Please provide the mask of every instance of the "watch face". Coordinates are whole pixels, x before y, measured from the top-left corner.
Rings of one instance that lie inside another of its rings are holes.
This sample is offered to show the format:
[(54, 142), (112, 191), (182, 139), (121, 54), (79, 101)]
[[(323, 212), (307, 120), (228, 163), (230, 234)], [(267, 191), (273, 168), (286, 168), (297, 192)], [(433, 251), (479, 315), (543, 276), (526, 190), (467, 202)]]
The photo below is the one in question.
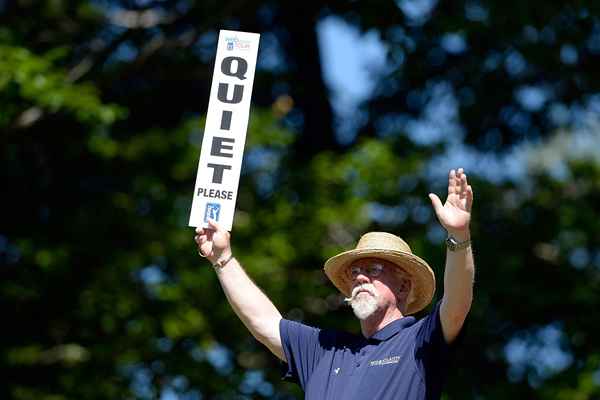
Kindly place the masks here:
[(470, 239), (465, 240), (467, 241), (461, 242), (457, 242), (456, 238), (449, 236), (446, 240), (447, 248), (452, 251), (455, 251), (461, 249), (467, 248), (470, 244), (471, 243)]
[(457, 244), (457, 243), (456, 239), (452, 237), (448, 237), (446, 240), (447, 247), (451, 249), (455, 249)]

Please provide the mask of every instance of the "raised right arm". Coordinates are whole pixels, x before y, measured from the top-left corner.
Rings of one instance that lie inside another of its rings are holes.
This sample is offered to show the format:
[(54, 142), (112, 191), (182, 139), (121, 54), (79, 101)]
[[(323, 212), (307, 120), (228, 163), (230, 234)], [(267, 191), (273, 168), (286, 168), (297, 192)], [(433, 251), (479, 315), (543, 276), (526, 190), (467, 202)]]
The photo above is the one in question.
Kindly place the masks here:
[(207, 258), (213, 265), (218, 264), (223, 265), (214, 267), (223, 290), (232, 308), (253, 336), (264, 345), (281, 360), (286, 361), (281, 342), (279, 327), (282, 316), (270, 300), (254, 282), (250, 279), (237, 259), (233, 258), (230, 243), (230, 234), (215, 222), (209, 220), (210, 229), (197, 228), (195, 240), (198, 245), (198, 252)]

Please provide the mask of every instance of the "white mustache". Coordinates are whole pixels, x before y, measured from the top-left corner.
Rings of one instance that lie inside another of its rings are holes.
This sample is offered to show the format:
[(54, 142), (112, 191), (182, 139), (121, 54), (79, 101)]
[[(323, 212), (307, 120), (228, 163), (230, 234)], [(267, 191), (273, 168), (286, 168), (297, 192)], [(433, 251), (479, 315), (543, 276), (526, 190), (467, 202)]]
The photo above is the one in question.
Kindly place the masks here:
[(378, 296), (377, 295), (377, 290), (374, 286), (373, 284), (368, 283), (364, 283), (353, 288), (351, 295), (351, 297), (347, 298), (344, 299), (344, 301), (349, 303), (356, 299), (357, 294), (358, 296), (359, 291), (366, 291), (374, 297)]

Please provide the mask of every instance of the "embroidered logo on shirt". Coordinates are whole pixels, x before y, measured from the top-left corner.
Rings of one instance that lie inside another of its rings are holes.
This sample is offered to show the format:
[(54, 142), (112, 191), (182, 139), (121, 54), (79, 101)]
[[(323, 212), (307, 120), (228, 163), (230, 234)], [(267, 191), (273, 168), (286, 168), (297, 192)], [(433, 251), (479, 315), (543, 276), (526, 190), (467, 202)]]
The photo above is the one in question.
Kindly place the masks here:
[(391, 356), (393, 357), (388, 357), (378, 360), (374, 360), (369, 362), (369, 366), (376, 366), (399, 363), (400, 357), (401, 356)]
[(340, 372), (340, 368), (339, 367), (334, 370), (334, 371), (336, 375)]

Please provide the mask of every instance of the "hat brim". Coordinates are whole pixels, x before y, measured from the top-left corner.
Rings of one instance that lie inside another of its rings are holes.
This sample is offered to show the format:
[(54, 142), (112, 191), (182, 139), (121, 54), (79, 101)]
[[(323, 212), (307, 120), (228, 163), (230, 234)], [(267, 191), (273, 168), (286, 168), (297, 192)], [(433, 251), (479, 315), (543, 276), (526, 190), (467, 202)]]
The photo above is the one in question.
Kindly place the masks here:
[(325, 273), (332, 282), (346, 297), (350, 297), (352, 289), (352, 283), (347, 273), (345, 272), (347, 267), (356, 260), (364, 258), (379, 258), (390, 262), (398, 266), (411, 275), (412, 286), (406, 311), (408, 315), (416, 313), (429, 305), (435, 292), (435, 276), (433, 271), (425, 261), (419, 257), (413, 254), (396, 250), (378, 249), (354, 249), (339, 254), (328, 259), (325, 264), (324, 269)]

